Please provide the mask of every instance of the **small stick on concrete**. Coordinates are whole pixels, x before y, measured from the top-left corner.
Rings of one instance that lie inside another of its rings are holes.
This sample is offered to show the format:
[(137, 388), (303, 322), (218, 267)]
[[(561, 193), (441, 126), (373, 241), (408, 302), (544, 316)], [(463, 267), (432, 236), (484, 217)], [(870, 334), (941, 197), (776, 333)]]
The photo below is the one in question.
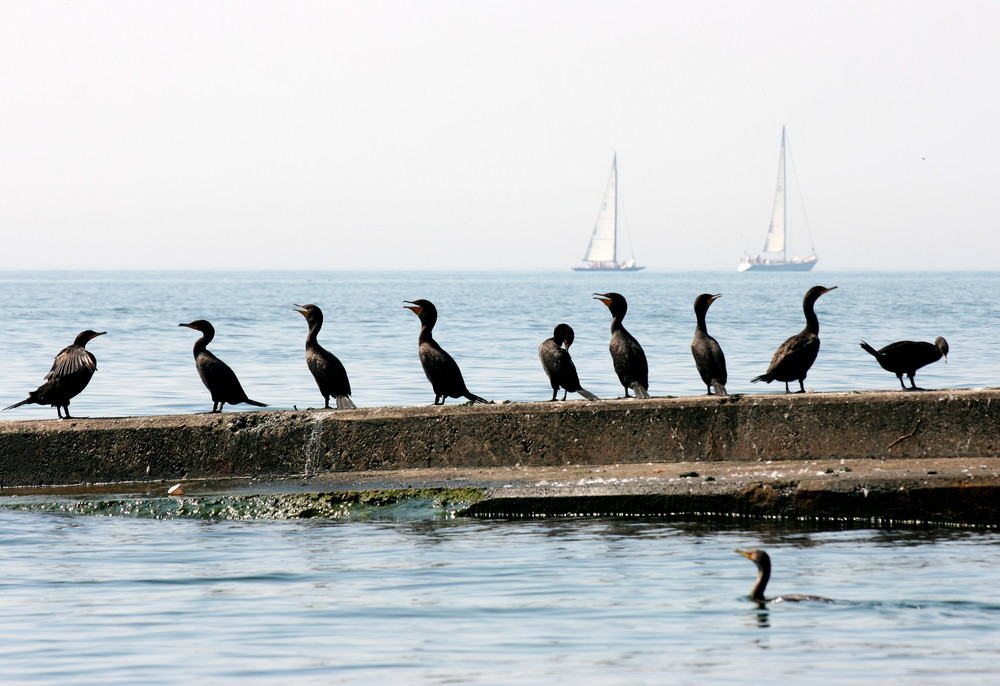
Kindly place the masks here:
[(897, 444), (905, 440), (914, 436), (916, 432), (919, 427), (921, 420), (918, 419), (913, 431), (898, 438), (894, 440), (887, 446), (886, 450), (890, 449)]

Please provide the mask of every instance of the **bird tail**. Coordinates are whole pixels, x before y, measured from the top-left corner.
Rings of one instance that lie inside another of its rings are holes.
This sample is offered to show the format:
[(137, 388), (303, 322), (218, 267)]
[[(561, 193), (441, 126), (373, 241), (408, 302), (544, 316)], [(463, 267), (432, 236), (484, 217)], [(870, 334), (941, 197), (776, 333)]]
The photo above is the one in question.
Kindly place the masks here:
[(267, 407), (267, 404), (254, 400), (248, 398), (244, 402), (251, 405), (259, 407)]
[(867, 352), (876, 358), (880, 356), (877, 351), (871, 346), (862, 340), (860, 343), (860, 347)]
[(600, 398), (585, 389), (581, 388), (576, 391), (587, 400), (590, 401), (599, 401)]
[(713, 381), (711, 385), (715, 394), (721, 396), (727, 396), (728, 394), (724, 384), (717, 381)]
[(640, 399), (646, 399), (651, 398), (646, 388), (644, 388), (638, 381), (634, 381), (629, 385), (635, 394), (636, 397)]
[(756, 377), (751, 379), (751, 383), (756, 383), (762, 381), (769, 383), (773, 382), (773, 377), (765, 373), (765, 374)]
[(335, 396), (337, 409), (356, 409), (357, 407), (348, 395), (339, 395)]
[(6, 407), (2, 410), (8, 410), (33, 402), (31, 397)]
[(474, 404), (488, 404), (491, 402), (483, 398), (470, 392), (463, 395), (468, 399)]

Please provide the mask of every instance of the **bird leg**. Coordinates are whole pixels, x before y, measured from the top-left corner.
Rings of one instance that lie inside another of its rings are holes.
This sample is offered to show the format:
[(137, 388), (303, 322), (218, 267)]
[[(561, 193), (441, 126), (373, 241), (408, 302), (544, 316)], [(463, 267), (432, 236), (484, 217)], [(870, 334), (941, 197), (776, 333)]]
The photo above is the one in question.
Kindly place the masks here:
[(564, 395), (562, 399), (564, 402), (567, 398), (568, 394), (568, 390), (564, 390)]

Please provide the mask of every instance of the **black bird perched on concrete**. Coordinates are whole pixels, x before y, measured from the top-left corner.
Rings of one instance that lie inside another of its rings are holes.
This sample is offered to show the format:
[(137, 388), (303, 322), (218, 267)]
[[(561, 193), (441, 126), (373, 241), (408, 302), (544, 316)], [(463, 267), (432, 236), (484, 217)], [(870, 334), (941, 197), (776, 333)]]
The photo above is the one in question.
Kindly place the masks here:
[[(933, 343), (914, 341), (901, 341), (892, 343), (877, 351), (864, 341), (859, 344), (865, 351), (874, 356), (883, 369), (896, 374), (903, 390), (924, 390), (915, 386), (914, 377), (917, 370), (944, 357), (946, 363), (949, 350), (948, 342), (942, 337), (937, 337)], [(908, 375), (911, 385), (909, 389), (903, 384), (903, 374)]]
[(706, 322), (706, 314), (711, 304), (722, 295), (701, 294), (694, 300), (694, 309), (697, 319), (697, 323), (691, 346), (691, 350), (699, 373), (710, 395), (714, 392), (718, 395), (728, 395), (725, 386), (727, 379), (727, 371), (724, 353), (715, 338), (708, 334)]
[(317, 343), (317, 336), (323, 325), (324, 319), (322, 310), (314, 304), (296, 305), (297, 311), (305, 317), (309, 327), (305, 345), (307, 366), (312, 374), (325, 401), (325, 408), (330, 408), (330, 396), (334, 397), (337, 409), (353, 409), (357, 407), (350, 398), (351, 386), (345, 367), (336, 356)]
[(86, 330), (77, 335), (73, 344), (62, 349), (55, 357), (51, 368), (45, 377), (45, 382), (34, 391), (24, 400), (3, 409), (8, 410), (27, 404), (50, 405), (56, 407), (58, 418), (71, 418), (69, 411), (70, 400), (85, 389), (97, 369), (95, 356), (85, 348), (87, 342), (106, 333)]
[(570, 347), (575, 337), (574, 331), (568, 324), (560, 323), (554, 329), (552, 337), (547, 339), (541, 343), (538, 349), (539, 358), (545, 371), (549, 378), (553, 392), (552, 401), (556, 401), (559, 388), (565, 389), (563, 400), (566, 400), (569, 391), (578, 393), (588, 400), (593, 401), (600, 400), (597, 396), (581, 387), (577, 371), (569, 352)]
[(460, 369), (455, 361), (433, 338), (432, 331), (437, 319), (437, 309), (429, 300), (419, 299), (415, 301), (404, 301), (404, 307), (414, 312), (422, 324), (418, 339), (419, 345), (419, 357), (425, 374), (432, 386), (435, 396), (434, 405), (443, 405), (447, 397), (465, 397), (473, 403), (489, 403), (486, 399), (472, 393), (467, 389)]
[(782, 381), (786, 384), (786, 393), (790, 393), (788, 383), (797, 380), (800, 385), (800, 393), (804, 393), (804, 379), (815, 360), (820, 349), (819, 322), (814, 310), (814, 305), (818, 297), (838, 287), (814, 286), (805, 294), (802, 305), (806, 320), (806, 327), (799, 333), (789, 338), (778, 347), (766, 372), (752, 379), (753, 384), (759, 381), (771, 382), (775, 380)]
[(772, 602), (801, 602), (808, 601), (833, 602), (831, 599), (812, 595), (791, 594), (767, 599), (764, 594), (771, 572), (771, 563), (768, 554), (762, 550), (756, 549), (747, 551), (737, 550), (733, 551), (754, 562), (758, 570), (758, 577), (750, 593), (750, 599), (759, 603)]
[(207, 320), (196, 320), (189, 323), (177, 324), (201, 332), (203, 336), (194, 343), (193, 350), (197, 370), (201, 379), (211, 395), (213, 403), (212, 413), (221, 412), (225, 403), (234, 404), (244, 403), (265, 408), (266, 404), (249, 398), (231, 368), (207, 349), (207, 345), (214, 339), (215, 329)]
[(649, 398), (648, 389), (648, 366), (645, 354), (640, 344), (622, 325), (622, 321), (627, 311), (627, 301), (621, 294), (612, 292), (607, 294), (593, 293), (594, 296), (608, 307), (613, 317), (611, 327), (611, 337), (609, 347), (615, 371), (625, 390), (625, 397), (629, 397), (629, 389), (634, 390), (636, 398)]

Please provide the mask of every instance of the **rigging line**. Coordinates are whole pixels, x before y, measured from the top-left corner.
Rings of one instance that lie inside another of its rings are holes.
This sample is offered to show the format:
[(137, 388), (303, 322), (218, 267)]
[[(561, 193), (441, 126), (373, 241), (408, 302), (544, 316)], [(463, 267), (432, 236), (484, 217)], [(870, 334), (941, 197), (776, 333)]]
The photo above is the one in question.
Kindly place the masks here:
[(623, 190), (622, 192), (620, 181), (616, 178), (616, 184), (617, 200), (619, 207), (619, 211), (620, 217), (619, 224), (624, 227), (624, 232), (629, 244), (631, 260), (634, 262), (635, 258), (634, 253), (634, 248), (629, 229), (625, 211), (625, 204)]
[(791, 163), (795, 180), (796, 190), (798, 194), (799, 204), (801, 208), (808, 238), (810, 242), (810, 247), (811, 253), (815, 254), (815, 249), (807, 212), (800, 183), (797, 174), (797, 169), (791, 147), (786, 138), (786, 146), (787, 156)]

